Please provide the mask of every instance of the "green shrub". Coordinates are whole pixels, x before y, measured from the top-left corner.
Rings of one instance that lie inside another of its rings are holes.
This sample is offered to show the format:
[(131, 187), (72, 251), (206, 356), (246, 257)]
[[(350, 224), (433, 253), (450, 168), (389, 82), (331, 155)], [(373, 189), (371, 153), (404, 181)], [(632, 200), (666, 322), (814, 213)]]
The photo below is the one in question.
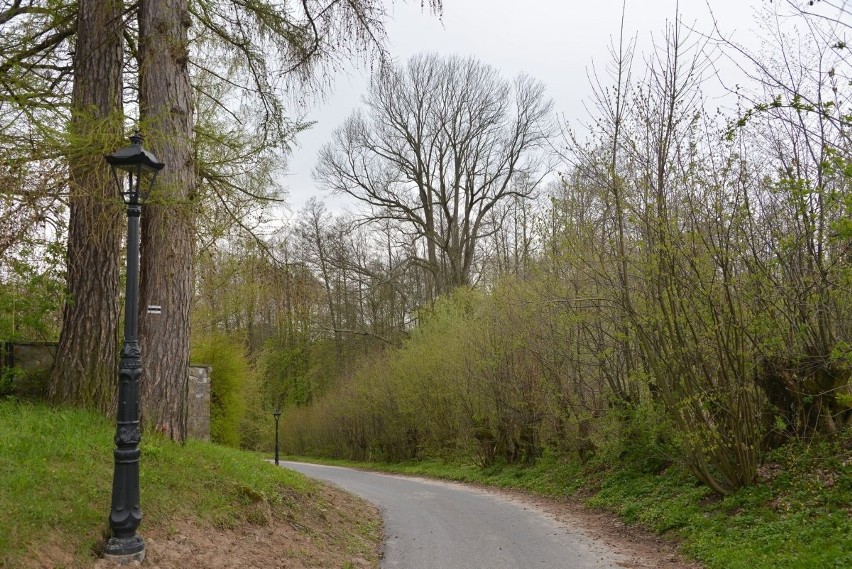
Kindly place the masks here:
[(659, 473), (680, 457), (680, 451), (673, 440), (673, 431), (664, 409), (650, 401), (643, 401), (635, 406), (615, 406), (601, 418), (595, 440), (600, 462), (610, 466), (627, 462), (643, 473)]
[(245, 354), (245, 348), (241, 339), (218, 333), (214, 333), (194, 341), (192, 351), (192, 361), (211, 366), (211, 437), (212, 441), (231, 446), (240, 446), (240, 426), (246, 411), (246, 392), (254, 381), (253, 372)]

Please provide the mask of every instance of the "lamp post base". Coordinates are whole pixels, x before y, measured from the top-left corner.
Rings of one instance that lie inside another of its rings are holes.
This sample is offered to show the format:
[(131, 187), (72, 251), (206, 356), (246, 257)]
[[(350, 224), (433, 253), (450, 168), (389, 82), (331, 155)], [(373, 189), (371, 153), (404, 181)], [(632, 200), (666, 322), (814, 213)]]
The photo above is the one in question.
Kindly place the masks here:
[(120, 565), (126, 565), (136, 561), (140, 563), (145, 559), (145, 547), (144, 540), (138, 536), (128, 538), (119, 538), (111, 537), (107, 542), (104, 552), (104, 558)]

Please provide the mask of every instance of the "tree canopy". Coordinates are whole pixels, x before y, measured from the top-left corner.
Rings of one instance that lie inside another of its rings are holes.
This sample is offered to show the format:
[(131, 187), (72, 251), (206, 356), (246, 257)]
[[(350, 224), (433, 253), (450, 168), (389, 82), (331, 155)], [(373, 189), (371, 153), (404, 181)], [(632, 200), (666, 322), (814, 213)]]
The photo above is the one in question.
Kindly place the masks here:
[(476, 281), (483, 262), (480, 240), (494, 233), (500, 225), (490, 215), (498, 205), (510, 198), (531, 196), (545, 172), (542, 156), (550, 131), (551, 102), (544, 96), (544, 84), (522, 75), (511, 82), (501, 79), (497, 70), (472, 58), (423, 55), (413, 57), (405, 66), (388, 65), (375, 72), (363, 111), (357, 111), (333, 134), (333, 140), (321, 150), (315, 176), (325, 188), (350, 195), (365, 205), (364, 219), (397, 221), (412, 254), (409, 260), (429, 271), (436, 295)]

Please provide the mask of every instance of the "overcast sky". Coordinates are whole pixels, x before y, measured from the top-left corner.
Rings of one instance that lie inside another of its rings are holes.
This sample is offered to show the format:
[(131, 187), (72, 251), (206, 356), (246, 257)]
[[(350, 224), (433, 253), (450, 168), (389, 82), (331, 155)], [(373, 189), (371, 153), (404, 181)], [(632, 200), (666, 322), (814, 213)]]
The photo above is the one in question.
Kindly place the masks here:
[[(560, 118), (575, 124), (589, 117), (582, 103), (591, 96), (586, 74), (593, 62), (601, 70), (608, 61), (611, 42), (617, 39), (621, 17), (622, 0), (444, 0), (443, 16), (439, 19), (422, 10), (418, 0), (410, 0), (390, 8), (392, 19), (387, 28), (389, 53), (400, 63), (415, 53), (428, 52), (473, 56), (497, 68), (507, 80), (523, 72), (543, 82)], [(283, 182), (289, 193), (287, 200), (291, 212), (297, 212), (311, 196), (320, 196), (332, 211), (342, 209), (341, 198), (319, 189), (311, 178), (318, 150), (359, 103), (366, 90), (369, 70), (352, 68), (348, 73), (340, 73), (327, 100), (308, 111), (307, 120), (317, 121), (314, 127), (301, 135), (289, 163), (289, 174)], [(644, 71), (642, 53), (650, 51), (653, 35), (659, 38), (667, 20), (675, 15), (676, 0), (626, 0), (625, 35), (637, 37), (638, 51), (634, 64), (635, 73)], [(753, 46), (757, 28), (754, 12), (768, 0), (709, 0), (720, 28), (739, 42)], [(701, 30), (710, 30), (712, 21), (706, 0), (679, 0), (683, 21)]]

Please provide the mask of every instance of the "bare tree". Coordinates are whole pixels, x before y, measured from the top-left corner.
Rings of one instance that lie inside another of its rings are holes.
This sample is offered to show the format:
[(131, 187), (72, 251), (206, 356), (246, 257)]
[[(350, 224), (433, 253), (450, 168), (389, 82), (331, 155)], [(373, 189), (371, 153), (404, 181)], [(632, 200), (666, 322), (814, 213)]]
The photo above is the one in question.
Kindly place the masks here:
[[(225, 0), (209, 4), (193, 4), (186, 0), (142, 0), (139, 5), (139, 88), (141, 117), (152, 133), (151, 146), (170, 165), (159, 198), (148, 209), (143, 223), (142, 308), (149, 303), (163, 306), (163, 313), (155, 319), (142, 314), (140, 340), (146, 355), (142, 387), (147, 422), (153, 423), (179, 440), (183, 438), (187, 364), (189, 356), (189, 316), (192, 293), (194, 207), (198, 186), (195, 156), (193, 152), (194, 118), (190, 67), (194, 64), (224, 83), (229, 79), (216, 71), (213, 61), (223, 60), (239, 70), (238, 79), (245, 88), (211, 103), (212, 90), (200, 95), (227, 117), (236, 100), (253, 102), (261, 119), (253, 123), (256, 144), (247, 154), (285, 144), (293, 134), (292, 124), (285, 118), (284, 107), (294, 83), (284, 80), (291, 77), (301, 87), (317, 75), (318, 67), (343, 54), (383, 55), (384, 3), (358, 0), (339, 2), (305, 0), (294, 10), (283, 10), (279, 3), (266, 1), (248, 3)], [(203, 44), (215, 57), (192, 57), (188, 30), (194, 21), (201, 24)], [(221, 201), (241, 187), (220, 183), (214, 188), (215, 198)], [(440, 0), (428, 3), (435, 10), (440, 9)], [(205, 169), (205, 180), (210, 183), (211, 173)], [(273, 61), (285, 61), (283, 66), (274, 65)], [(217, 142), (206, 133), (208, 141)]]
[[(352, 196), (366, 206), (366, 220), (395, 220), (417, 245), (413, 260), (431, 273), (433, 289), (438, 295), (471, 283), (480, 239), (495, 231), (490, 214), (496, 205), (509, 197), (527, 197), (535, 188), (542, 174), (540, 148), (549, 136), (551, 102), (544, 97), (544, 85), (528, 77), (520, 76), (511, 83), (500, 78), (496, 69), (472, 59), (423, 55), (413, 57), (406, 66), (388, 66), (375, 74), (367, 97), (366, 110), (356, 112), (336, 131), (332, 142), (322, 148), (315, 176), (325, 188)], [(515, 184), (522, 174), (529, 183)]]
[[(22, 236), (26, 219), (41, 220), (43, 207), (51, 207), (67, 180), (64, 164), (68, 140), (60, 135), (69, 107), (73, 107), (71, 169), (72, 186), (68, 277), (73, 304), (67, 307), (56, 384), (68, 384), (55, 396), (65, 402), (78, 399), (108, 408), (112, 389), (81, 387), (88, 377), (101, 384), (113, 375), (116, 341), (120, 211), (110, 203), (115, 191), (105, 177), (102, 155), (120, 145), (121, 107), (137, 108), (150, 145), (168, 164), (160, 194), (146, 211), (143, 233), (142, 304), (162, 304), (167, 310), (159, 320), (148, 320), (143, 308), (140, 337), (148, 351), (143, 386), (146, 419), (181, 439), (189, 328), (193, 243), (196, 237), (193, 204), (206, 197), (221, 204), (235, 225), (246, 225), (240, 218), (247, 200), (268, 199), (269, 162), (280, 155), (300, 127), (286, 117), (287, 103), (304, 99), (326, 83), (323, 70), (344, 60), (382, 58), (387, 4), (370, 0), (306, 0), (285, 6), (272, 0), (195, 2), (184, 0), (145, 0), (125, 5), (121, 2), (52, 2), (45, 0), (14, 0), (0, 4), (0, 145), (1, 221), (14, 216), (17, 221), (0, 230), (0, 248), (6, 249)], [(48, 196), (6, 188), (5, 177), (19, 178), (28, 171), (56, 174)], [(234, 108), (251, 105), (254, 120), (244, 122)], [(431, 0), (426, 4), (437, 13), (441, 0)], [(206, 112), (195, 129), (198, 107)], [(101, 319), (95, 327), (86, 327), (94, 318)], [(72, 98), (69, 86), (73, 76), (75, 91)]]

